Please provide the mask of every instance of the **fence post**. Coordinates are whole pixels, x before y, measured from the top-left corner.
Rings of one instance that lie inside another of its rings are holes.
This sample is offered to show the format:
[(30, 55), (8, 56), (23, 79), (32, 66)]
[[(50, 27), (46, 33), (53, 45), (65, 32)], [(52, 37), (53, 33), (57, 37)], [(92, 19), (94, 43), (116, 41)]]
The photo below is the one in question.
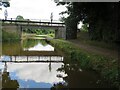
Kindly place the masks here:
[(41, 19), (39, 24), (40, 26), (41, 24)]
[(11, 19), (11, 24), (12, 22), (12, 17)]

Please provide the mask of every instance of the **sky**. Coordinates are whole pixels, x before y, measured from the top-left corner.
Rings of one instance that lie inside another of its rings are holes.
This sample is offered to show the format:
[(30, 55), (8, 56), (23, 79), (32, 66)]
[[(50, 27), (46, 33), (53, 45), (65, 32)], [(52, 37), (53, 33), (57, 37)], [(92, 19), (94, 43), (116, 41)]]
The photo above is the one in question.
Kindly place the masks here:
[[(58, 78), (57, 75), (62, 75), (64, 77), (68, 75), (64, 73), (66, 72), (61, 72), (56, 70), (61, 67), (61, 66), (65, 64), (61, 63), (51, 63), (51, 72), (49, 69), (49, 63), (7, 63), (7, 71), (10, 72), (10, 78), (13, 80), (17, 80), (19, 83), (19, 85), (21, 80), (25, 82), (23, 83), (27, 86), (28, 84), (32, 85), (31, 84), (27, 82), (30, 81), (34, 81), (34, 85), (35, 84), (39, 83), (40, 86), (40, 83), (49, 84), (53, 85), (55, 83), (62, 82), (64, 81), (63, 78)], [(0, 69), (4, 69), (4, 64), (2, 63), (0, 63)], [(24, 58), (23, 59), (24, 61)]]
[[(55, 4), (54, 0), (11, 0), (10, 3), (10, 7), (7, 8), (8, 16), (8, 18), (15, 18), (19, 15), (23, 16), (25, 19), (40, 19), (44, 20), (45, 19), (50, 20), (50, 17), (52, 11), (53, 13), (53, 20), (58, 20), (60, 17), (59, 13), (63, 11), (67, 10), (65, 6), (56, 6), (56, 2)], [(4, 13), (5, 9), (6, 8), (2, 7), (2, 14), (0, 13), (1, 14), (0, 17), (4, 18)]]

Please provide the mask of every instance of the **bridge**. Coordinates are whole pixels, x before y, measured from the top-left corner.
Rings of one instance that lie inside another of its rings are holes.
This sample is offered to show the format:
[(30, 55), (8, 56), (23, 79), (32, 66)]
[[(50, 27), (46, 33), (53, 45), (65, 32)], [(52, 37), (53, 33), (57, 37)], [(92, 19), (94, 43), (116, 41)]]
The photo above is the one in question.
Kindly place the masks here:
[(15, 33), (19, 35), (21, 38), (22, 31), (27, 28), (28, 29), (32, 30), (39, 29), (54, 29), (55, 31), (55, 38), (62, 38), (66, 39), (66, 28), (65, 23), (55, 22), (51, 22), (53, 23), (46, 21), (48, 22), (43, 21), (45, 22), (38, 21), (24, 20), (15, 20), (11, 19), (5, 20), (4, 19), (0, 21), (2, 21), (2, 30), (4, 30), (8, 32)]
[[(62, 64), (63, 60), (63, 57), (61, 56), (3, 56), (2, 58), (1, 56), (0, 62), (7, 62), (20, 63), (35, 63), (39, 62), (44, 63), (60, 63), (61, 62)], [(7, 59), (4, 58), (7, 57)]]

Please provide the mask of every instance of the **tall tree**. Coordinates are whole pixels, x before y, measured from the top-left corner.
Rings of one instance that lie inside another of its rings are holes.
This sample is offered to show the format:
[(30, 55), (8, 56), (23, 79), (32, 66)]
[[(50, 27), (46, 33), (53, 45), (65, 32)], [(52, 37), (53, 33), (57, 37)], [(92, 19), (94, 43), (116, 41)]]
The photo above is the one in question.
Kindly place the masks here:
[(2, 5), (7, 8), (8, 7), (10, 7), (10, 0), (2, 0), (4, 1), (1, 0), (0, 2), (0, 6), (2, 6)]
[[(74, 2), (70, 3), (60, 2), (56, 5), (63, 5), (67, 4), (67, 11), (62, 12), (62, 14), (67, 13), (69, 14), (68, 18), (66, 18), (65, 22), (67, 23), (66, 25), (68, 29), (68, 31), (67, 29), (69, 35), (67, 36), (69, 37), (70, 34), (72, 36), (71, 38), (77, 37), (76, 36), (76, 34), (75, 34), (77, 30), (76, 27), (77, 27), (76, 24), (77, 23), (80, 21), (83, 21), (84, 24), (87, 23), (89, 24), (89, 28), (88, 29), (90, 38), (93, 40), (99, 40), (110, 41), (114, 41), (115, 39), (115, 34), (116, 36), (115, 31), (116, 31), (115, 29), (116, 25), (115, 23), (117, 22), (116, 15), (116, 8), (118, 5), (118, 3), (108, 3), (110, 2), (106, 3), (105, 2), (103, 3), (98, 3), (90, 2), (92, 3), (84, 2)], [(72, 33), (73, 32), (75, 33)]]

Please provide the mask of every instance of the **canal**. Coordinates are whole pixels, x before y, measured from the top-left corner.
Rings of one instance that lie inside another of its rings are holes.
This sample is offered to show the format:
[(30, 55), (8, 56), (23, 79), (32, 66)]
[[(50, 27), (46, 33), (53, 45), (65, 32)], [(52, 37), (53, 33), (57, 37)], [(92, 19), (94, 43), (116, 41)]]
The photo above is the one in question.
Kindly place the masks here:
[(0, 79), (2, 84), (0, 88), (46, 88), (50, 89), (55, 88), (88, 88), (105, 87), (110, 87), (105, 84), (101, 82), (100, 77), (93, 71), (88, 71), (82, 70), (77, 62), (71, 62), (71, 59), (70, 61), (67, 55), (66, 55), (61, 51), (57, 48), (51, 45), (48, 40), (44, 40), (26, 39), (28, 40), (23, 40), (20, 42), (3, 42), (2, 45), (2, 54), (0, 57)]

